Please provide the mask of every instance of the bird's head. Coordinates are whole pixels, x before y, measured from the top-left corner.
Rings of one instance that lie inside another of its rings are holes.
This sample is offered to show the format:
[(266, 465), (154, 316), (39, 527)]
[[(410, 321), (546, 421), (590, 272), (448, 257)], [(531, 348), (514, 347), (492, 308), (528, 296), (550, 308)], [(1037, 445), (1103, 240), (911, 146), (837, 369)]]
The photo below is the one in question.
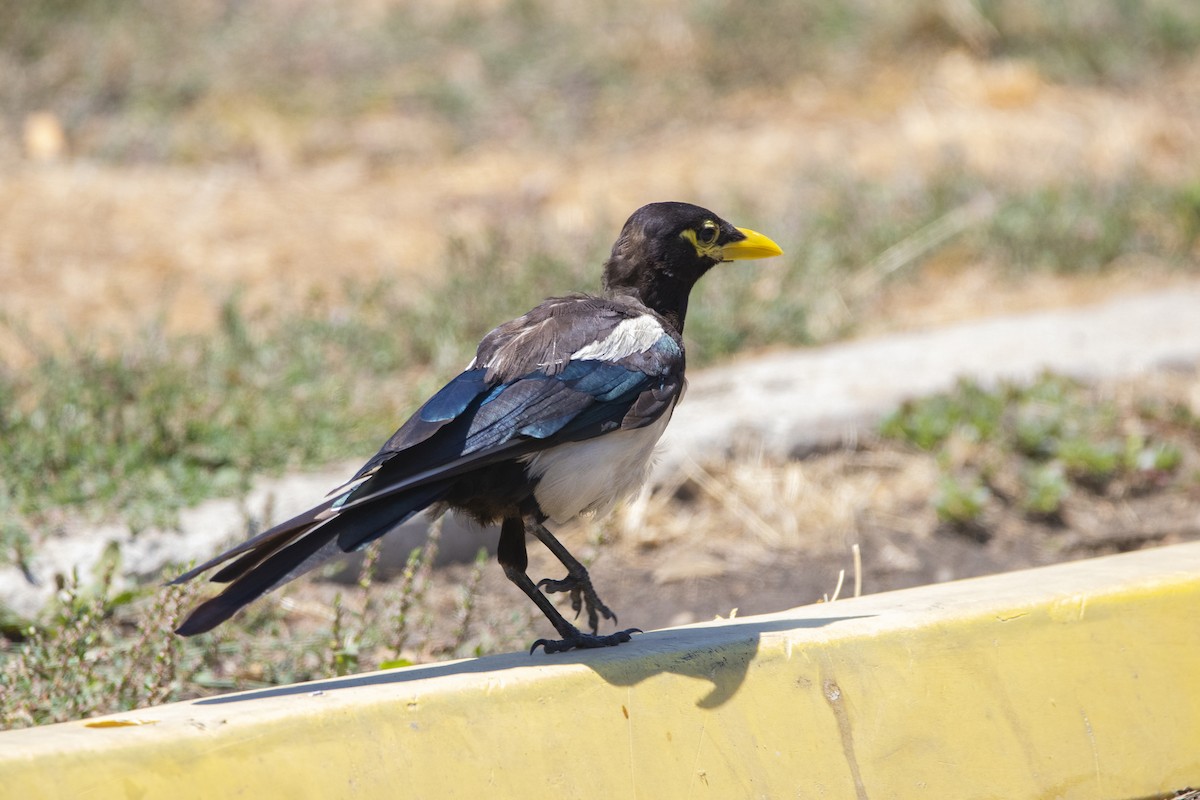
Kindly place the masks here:
[(647, 205), (637, 210), (625, 224), (605, 265), (604, 288), (608, 293), (631, 294), (669, 319), (681, 330), (689, 292), (698, 279), (716, 264), (728, 261), (765, 258), (783, 254), (781, 248), (767, 236), (748, 229), (736, 227), (707, 209), (682, 202), (661, 202)]

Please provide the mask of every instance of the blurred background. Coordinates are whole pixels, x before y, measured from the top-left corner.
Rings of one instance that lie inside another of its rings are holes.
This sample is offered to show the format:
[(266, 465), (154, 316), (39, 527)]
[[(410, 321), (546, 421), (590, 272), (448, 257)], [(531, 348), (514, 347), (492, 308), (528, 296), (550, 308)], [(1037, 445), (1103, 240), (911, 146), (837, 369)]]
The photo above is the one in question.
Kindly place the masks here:
[[(689, 363), (696, 368), (745, 355), (1195, 284), (1200, 254), (1200, 8), (1193, 0), (1052, 1), (1016, 0), (652, 0), (594, 3), (541, 0), (267, 0), (263, 1), (0, 0), (0, 559), (32, 579), (43, 542), (103, 525), (172, 531), (182, 510), (211, 498), (244, 496), (256, 477), (312, 470), (370, 454), (419, 399), (466, 362), (479, 335), (551, 294), (598, 287), (600, 264), (626, 216), (644, 202), (685, 199), (772, 236), (787, 254), (766, 268), (717, 271), (699, 287), (688, 329)], [(894, 418), (880, 441), (805, 464), (717, 463), (677, 479), (652, 504), (665, 539), (596, 523), (585, 531), (607, 573), (654, 561), (709, 526), (725, 531), (754, 506), (757, 523), (788, 535), (758, 538), (758, 560), (723, 553), (683, 571), (653, 575), (665, 621), (677, 621), (710, 580), (755, 583), (782, 540), (797, 559), (826, 553), (845, 566), (848, 542), (863, 542), (865, 510), (881, 496), (905, 495), (915, 542), (954, 528), (982, 547), (1004, 526), (1043, 525), (1047, 539), (1008, 567), (1061, 558), (1072, 503), (1121, 503), (1139, 480), (1176, 503), (1197, 496), (1195, 378), (1154, 391), (1164, 406), (1146, 421), (1147, 398), (1048, 379), (994, 398), (996, 421), (1024, 403), (1083, 439), (1050, 451), (926, 432), (921, 415), (970, 420), (981, 406), (968, 394)], [(369, 557), (356, 589), (314, 583), (241, 621), (245, 629), (187, 647), (164, 633), (185, 598), (121, 582), (145, 571), (114, 549), (89, 576), (59, 575), (56, 604), (37, 615), (4, 609), (5, 681), (21, 690), (3, 711), (6, 724), (27, 724), (202, 692), (521, 646), (538, 628), (495, 568), (453, 564), (440, 586), (420, 559), (380, 589)], [(37, 669), (66, 655), (125, 676), (80, 686)], [(838, 510), (800, 499), (860, 483)], [(130, 663), (152, 678), (131, 686)]]

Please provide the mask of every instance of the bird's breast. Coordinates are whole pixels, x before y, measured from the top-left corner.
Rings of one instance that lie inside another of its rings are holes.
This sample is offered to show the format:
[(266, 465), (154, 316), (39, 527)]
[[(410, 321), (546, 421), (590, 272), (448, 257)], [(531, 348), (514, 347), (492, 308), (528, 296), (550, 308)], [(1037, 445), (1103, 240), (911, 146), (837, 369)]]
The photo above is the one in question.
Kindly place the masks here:
[(644, 482), (648, 474), (654, 449), (671, 416), (669, 409), (652, 423), (640, 428), (614, 431), (591, 439), (559, 445), (532, 455), (526, 461), (527, 475), (536, 481), (534, 497), (542, 511), (555, 523), (564, 523), (581, 514), (606, 512), (617, 502), (635, 493)]

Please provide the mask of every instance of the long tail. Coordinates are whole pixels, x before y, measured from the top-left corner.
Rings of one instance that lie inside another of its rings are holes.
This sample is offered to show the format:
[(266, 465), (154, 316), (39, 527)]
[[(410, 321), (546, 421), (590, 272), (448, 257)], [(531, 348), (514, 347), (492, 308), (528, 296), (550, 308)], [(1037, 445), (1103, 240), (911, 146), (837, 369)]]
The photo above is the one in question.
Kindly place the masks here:
[(192, 569), (170, 582), (172, 586), (188, 581), (206, 570), (235, 558), (212, 577), (211, 581), (230, 584), (221, 593), (197, 606), (176, 630), (179, 635), (189, 636), (209, 631), (258, 597), (312, 569), (337, 554), (361, 548), (440, 499), (448, 487), (448, 481), (440, 481), (393, 495), (378, 498), (379, 502), (367, 502), (344, 509), (335, 506), (340, 498), (332, 499), (272, 528)]

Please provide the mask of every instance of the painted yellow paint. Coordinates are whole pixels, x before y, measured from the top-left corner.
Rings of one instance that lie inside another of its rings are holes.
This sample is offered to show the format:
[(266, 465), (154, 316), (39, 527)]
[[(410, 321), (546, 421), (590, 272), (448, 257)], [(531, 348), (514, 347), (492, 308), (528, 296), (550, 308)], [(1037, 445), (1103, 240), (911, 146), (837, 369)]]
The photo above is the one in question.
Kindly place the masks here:
[(555, 656), (516, 654), (396, 670), (181, 703), (95, 720), (0, 734), (0, 781), (5, 796), (25, 798), (101, 798), (356, 797), (457, 798), (549, 796), (559, 798), (1127, 798), (1157, 796), (1200, 782), (1200, 543), (793, 609), (787, 612), (648, 633), (617, 649)]

